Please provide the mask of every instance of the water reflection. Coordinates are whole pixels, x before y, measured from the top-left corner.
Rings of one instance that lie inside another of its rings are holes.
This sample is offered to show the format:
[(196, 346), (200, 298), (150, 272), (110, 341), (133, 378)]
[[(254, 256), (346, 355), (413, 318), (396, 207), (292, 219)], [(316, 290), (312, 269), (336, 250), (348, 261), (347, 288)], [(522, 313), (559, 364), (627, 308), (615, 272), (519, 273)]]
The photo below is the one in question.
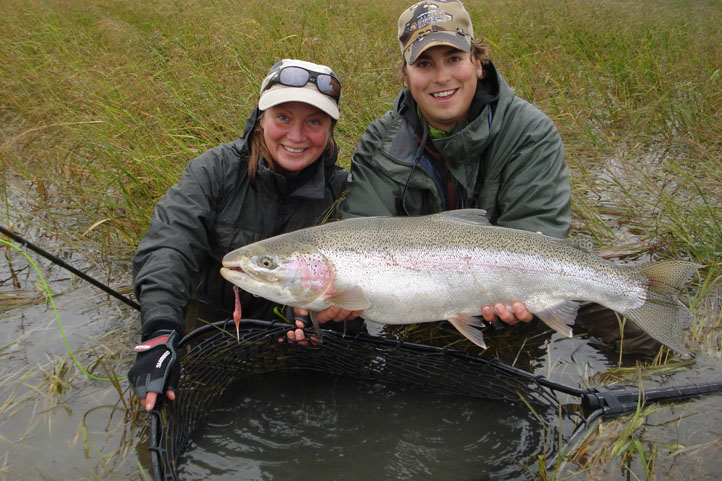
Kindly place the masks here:
[(182, 479), (246, 479), (250, 480), (307, 479), (365, 480), (372, 479), (447, 479), (459, 480), (524, 479), (525, 465), (533, 465), (538, 454), (552, 455), (556, 448), (556, 412), (536, 412), (550, 423), (544, 428), (531, 410), (522, 403), (507, 403), (427, 392), (405, 387), (357, 381), (351, 378), (304, 371), (294, 371), (247, 378), (230, 389), (220, 407), (209, 416), (207, 425), (195, 435), (193, 443), (181, 460), (179, 474)]

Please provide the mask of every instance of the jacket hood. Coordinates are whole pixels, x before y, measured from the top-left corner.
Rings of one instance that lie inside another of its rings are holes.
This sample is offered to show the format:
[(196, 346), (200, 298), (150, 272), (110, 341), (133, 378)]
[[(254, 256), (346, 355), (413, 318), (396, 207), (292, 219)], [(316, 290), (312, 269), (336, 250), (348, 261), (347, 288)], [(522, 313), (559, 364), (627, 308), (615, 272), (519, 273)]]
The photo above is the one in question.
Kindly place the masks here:
[(261, 114), (260, 110), (257, 105), (245, 122), (244, 128), (244, 132), (235, 142), (239, 154), (249, 155), (249, 141), (255, 129), (258, 120)]

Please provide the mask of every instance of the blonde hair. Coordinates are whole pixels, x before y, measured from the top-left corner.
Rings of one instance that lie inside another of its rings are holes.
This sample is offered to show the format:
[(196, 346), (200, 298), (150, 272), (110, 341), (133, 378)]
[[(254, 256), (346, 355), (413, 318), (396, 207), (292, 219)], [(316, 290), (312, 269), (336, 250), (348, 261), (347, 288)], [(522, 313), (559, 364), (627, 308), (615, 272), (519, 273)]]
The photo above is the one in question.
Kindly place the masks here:
[[(254, 182), (258, 170), (261, 157), (265, 159), (270, 170), (275, 171), (275, 163), (265, 142), (263, 129), (260, 124), (264, 112), (261, 112), (256, 121), (253, 132), (249, 141), (248, 175), (251, 182)], [(333, 154), (336, 148), (333, 134), (336, 121), (331, 118), (331, 124), (326, 146), (323, 153), (329, 156)]]

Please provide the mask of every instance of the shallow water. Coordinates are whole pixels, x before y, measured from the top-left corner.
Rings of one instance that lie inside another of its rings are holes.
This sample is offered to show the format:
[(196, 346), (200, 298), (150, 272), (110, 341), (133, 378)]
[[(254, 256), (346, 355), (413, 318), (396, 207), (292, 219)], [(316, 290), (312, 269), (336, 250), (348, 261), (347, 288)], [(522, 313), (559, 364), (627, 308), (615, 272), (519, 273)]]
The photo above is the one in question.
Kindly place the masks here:
[[(503, 480), (521, 476), (518, 462), (528, 463), (546, 443), (526, 408), (452, 397), (399, 387), (388, 387), (324, 375), (279, 374), (246, 380), (236, 395), (230, 394), (203, 432), (198, 433), (182, 464), (183, 479), (428, 479), (484, 479), (485, 474), (499, 473)], [(129, 399), (126, 381), (121, 381), (122, 395), (109, 382), (91, 381), (71, 365), (53, 313), (40, 288), (37, 277), (20, 254), (13, 251), (0, 264), (0, 479), (104, 479), (142, 479), (141, 469), (148, 469), (146, 424), (129, 422), (122, 398)], [(135, 357), (128, 348), (139, 338), (138, 313), (30, 252), (50, 284), (70, 345), (83, 366), (95, 366), (95, 374), (106, 375), (97, 362), (101, 357), (123, 376)], [(715, 395), (663, 408), (651, 415), (633, 435), (649, 456), (654, 455), (656, 479), (716, 479), (721, 468), (722, 396)], [(501, 356), (505, 361), (571, 386), (583, 386), (591, 376), (617, 366), (617, 352), (580, 330), (577, 338), (564, 339), (541, 328), (523, 326), (499, 335), (513, 337), (532, 335), (535, 339)], [(130, 282), (127, 260), (116, 264), (102, 252), (79, 251), (13, 213), (13, 222), (19, 231), (73, 265), (104, 281), (112, 264), (112, 286), (127, 286)], [(675, 372), (644, 374), (645, 385), (653, 386), (703, 382), (722, 379), (720, 357), (700, 355), (695, 364)], [(600, 479), (614, 480), (630, 478), (619, 457), (608, 467), (592, 474)], [(565, 466), (566, 476), (587, 480), (589, 474), (580, 463)], [(628, 464), (637, 477), (645, 479), (639, 457), (631, 456)], [(625, 424), (627, 418), (603, 420), (606, 432)], [(706, 314), (712, 323), (720, 310)], [(624, 364), (634, 364), (634, 359), (624, 357)], [(562, 397), (563, 402), (575, 403), (575, 399)]]
[[(69, 480), (90, 479), (137, 479), (139, 472), (134, 449), (143, 426), (125, 422), (125, 410), (119, 394), (110, 382), (90, 380), (72, 364), (49, 300), (46, 296), (38, 276), (23, 255), (2, 244), (3, 259), (0, 263), (0, 428), (0, 479), (14, 480), (37, 479)], [(125, 374), (131, 358), (125, 347), (138, 336), (136, 314), (129, 308), (29, 250), (24, 250), (36, 263), (50, 289), (70, 347), (82, 365), (90, 370), (101, 357), (121, 375)], [(14, 230), (66, 262), (98, 279), (103, 279), (110, 270), (106, 255), (87, 248), (73, 249), (25, 217), (31, 211), (20, 196), (9, 190), (10, 202), (18, 210), (9, 216)], [(128, 272), (122, 264), (113, 266), (114, 287), (129, 281)], [(100, 366), (95, 366), (95, 375), (108, 376)]]
[[(290, 479), (452, 479), (457, 480), (516, 479), (523, 475), (524, 469), (520, 464), (533, 464), (536, 454), (554, 449), (554, 433), (544, 433), (533, 413), (521, 403), (510, 406), (505, 403), (425, 392), (415, 389), (356, 381), (351, 378), (308, 372), (274, 374), (245, 380), (226, 395), (221, 407), (213, 412), (206, 427), (198, 433), (182, 461), (182, 479), (240, 479), (257, 480)], [(555, 413), (538, 413), (549, 419)]]

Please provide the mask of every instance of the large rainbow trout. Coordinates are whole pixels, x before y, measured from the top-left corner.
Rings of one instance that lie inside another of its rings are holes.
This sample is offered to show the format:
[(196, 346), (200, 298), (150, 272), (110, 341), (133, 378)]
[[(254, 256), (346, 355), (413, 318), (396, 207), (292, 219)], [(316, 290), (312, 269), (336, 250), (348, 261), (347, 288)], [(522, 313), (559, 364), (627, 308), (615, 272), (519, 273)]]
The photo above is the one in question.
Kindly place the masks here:
[(279, 303), (319, 311), (333, 305), (350, 310), (364, 310), (363, 317), (381, 324), (404, 324), (448, 320), (464, 335), (482, 348), (486, 348), (479, 326), (482, 305), (502, 302), (509, 306), (518, 300), (554, 330), (570, 337), (580, 301), (593, 301), (624, 315), (657, 340), (678, 352), (686, 352), (682, 340), (682, 327), (690, 320), (689, 310), (675, 298), (690, 276), (701, 266), (687, 261), (666, 261), (638, 266), (617, 265), (581, 249), (568, 240), (560, 240), (536, 233), (488, 225), (484, 211), (467, 209), (417, 217), (371, 217), (350, 219), (295, 231), (257, 242), (230, 252), (223, 259), (222, 276), (235, 285), (251, 293)]

